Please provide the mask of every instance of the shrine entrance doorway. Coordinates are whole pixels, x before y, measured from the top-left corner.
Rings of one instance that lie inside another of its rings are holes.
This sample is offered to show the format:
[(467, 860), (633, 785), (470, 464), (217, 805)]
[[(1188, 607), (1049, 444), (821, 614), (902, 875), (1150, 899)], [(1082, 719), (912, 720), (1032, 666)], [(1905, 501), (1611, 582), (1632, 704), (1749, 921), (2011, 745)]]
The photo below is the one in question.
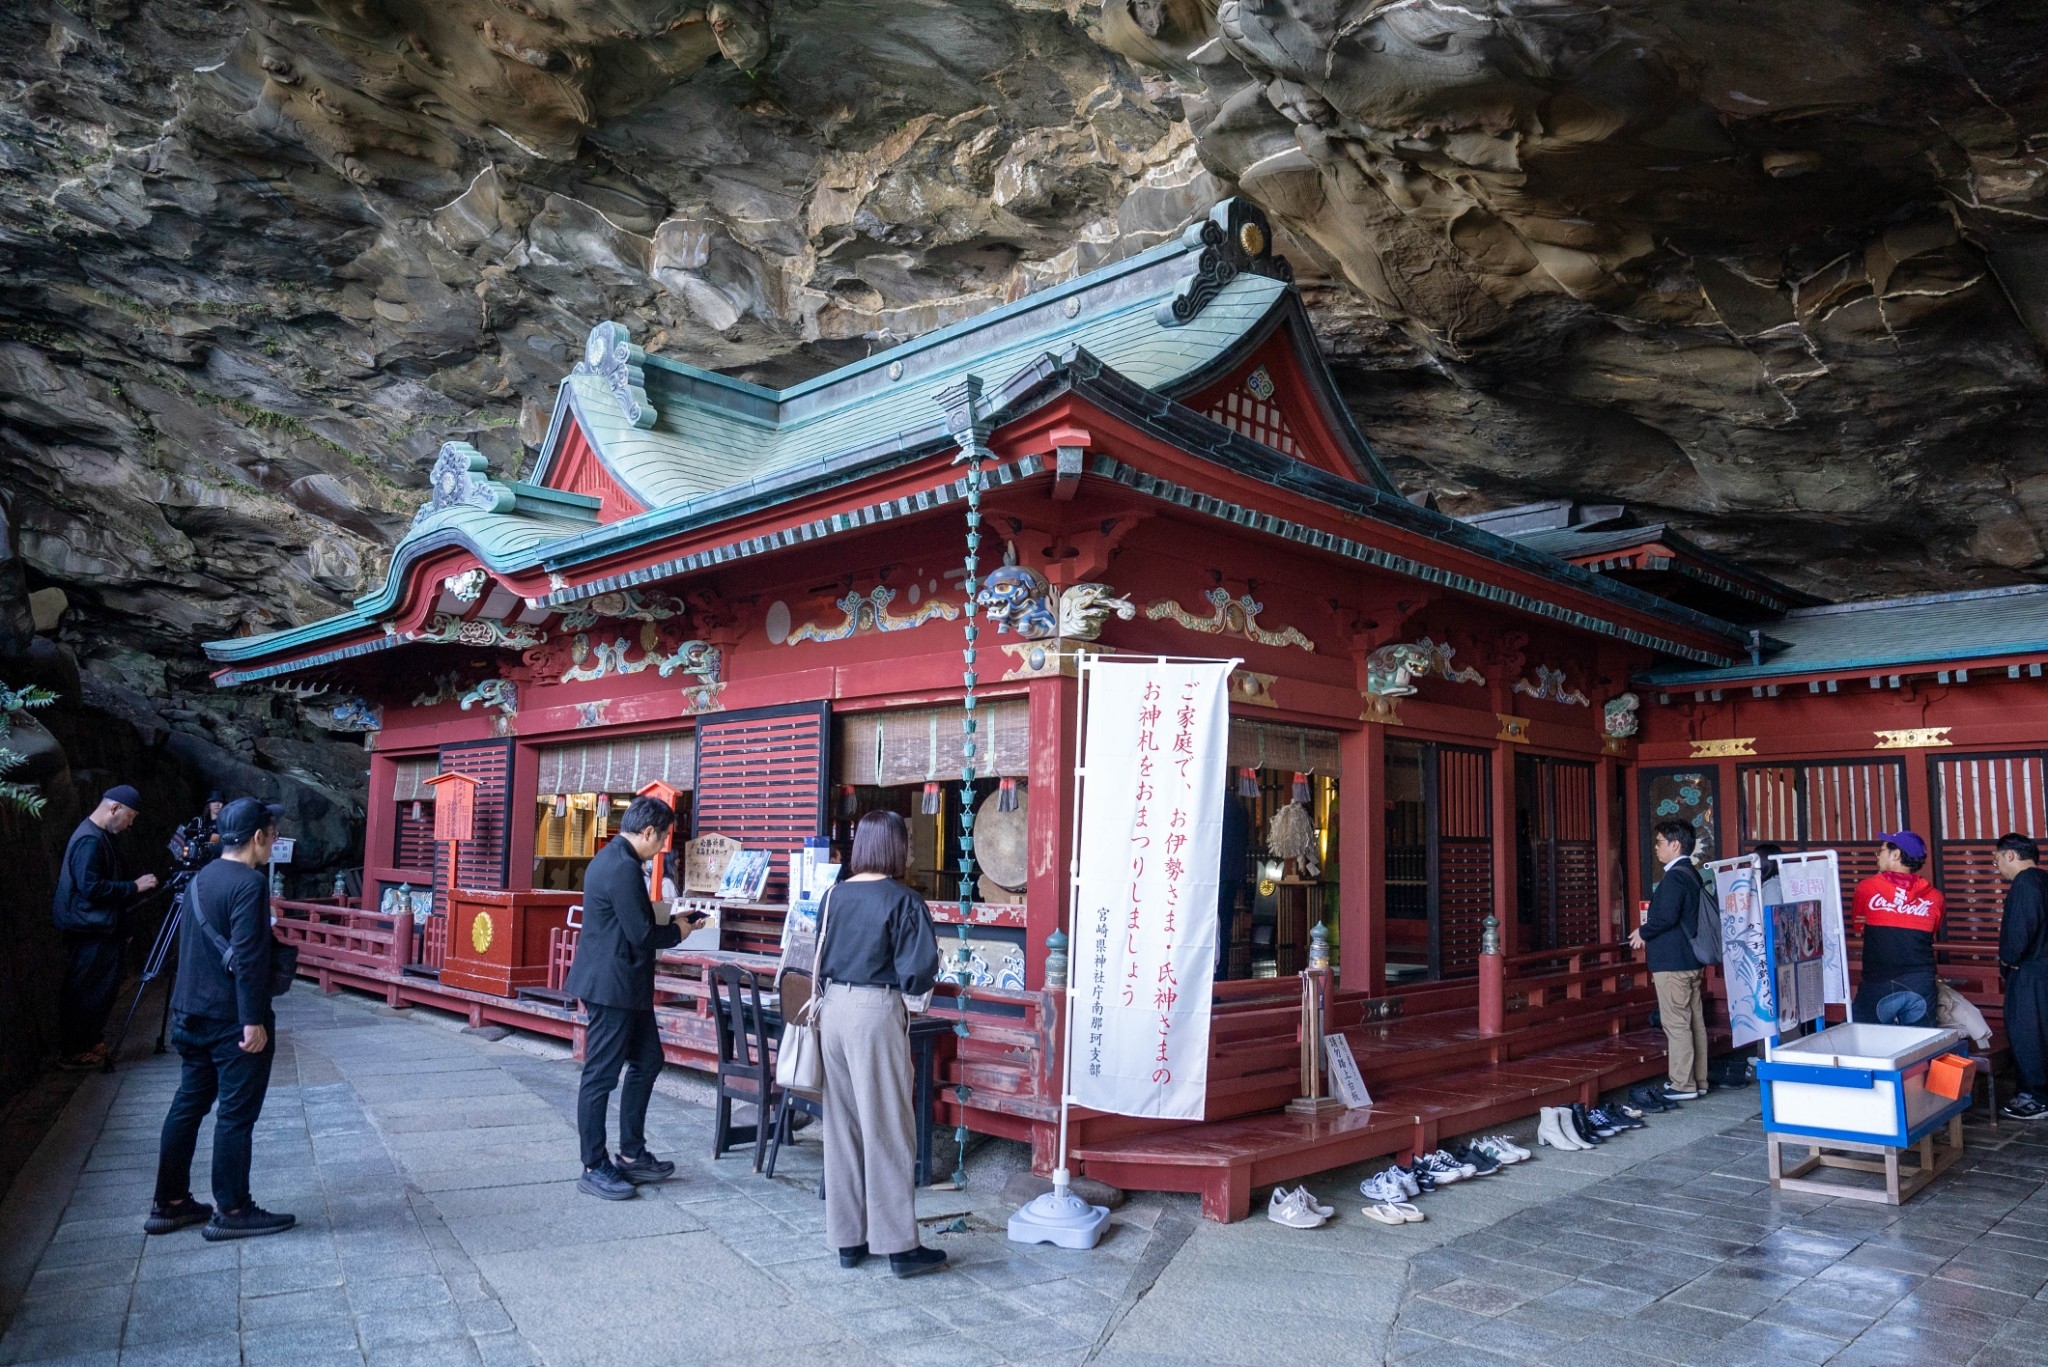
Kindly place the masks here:
[(1388, 985), (1476, 975), (1484, 920), (1494, 904), (1491, 754), (1487, 750), (1441, 743), (1388, 739), (1385, 760), (1386, 939)]
[(1595, 766), (1588, 762), (1519, 754), (1516, 759), (1517, 865), (1517, 916), (1520, 933), (1519, 949), (1526, 952), (1586, 944), (1599, 937), (1598, 857), (1595, 830)]

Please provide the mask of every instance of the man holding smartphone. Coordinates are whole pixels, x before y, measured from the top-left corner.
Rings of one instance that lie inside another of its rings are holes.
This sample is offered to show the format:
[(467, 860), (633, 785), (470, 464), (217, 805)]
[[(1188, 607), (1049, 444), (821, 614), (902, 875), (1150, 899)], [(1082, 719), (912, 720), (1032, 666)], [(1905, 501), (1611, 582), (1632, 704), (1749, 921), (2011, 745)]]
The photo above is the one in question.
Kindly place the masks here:
[[(589, 862), (584, 881), (583, 925), (564, 990), (580, 999), (587, 1016), (584, 1064), (578, 1096), (578, 1127), (584, 1167), (578, 1190), (605, 1200), (633, 1198), (638, 1185), (666, 1180), (676, 1165), (647, 1153), (643, 1127), (654, 1081), (665, 1062), (653, 1007), (656, 952), (682, 942), (682, 928), (670, 922), (670, 903), (653, 904), (643, 866), (658, 853), (674, 825), (674, 811), (661, 800), (643, 795), (632, 802), (620, 822), (620, 833)], [(606, 1111), (613, 1089), (620, 1088), (619, 1150), (615, 1161), (607, 1146)]]

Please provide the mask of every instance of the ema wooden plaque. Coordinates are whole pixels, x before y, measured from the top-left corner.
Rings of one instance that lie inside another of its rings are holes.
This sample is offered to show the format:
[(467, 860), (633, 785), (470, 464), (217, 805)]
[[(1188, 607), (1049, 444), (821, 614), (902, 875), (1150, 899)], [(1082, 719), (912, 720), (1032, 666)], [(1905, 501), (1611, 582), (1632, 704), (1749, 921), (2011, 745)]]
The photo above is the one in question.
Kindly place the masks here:
[(688, 841), (684, 848), (684, 883), (680, 891), (684, 894), (715, 894), (718, 890), (727, 867), (742, 848), (739, 840), (716, 834), (707, 834)]
[(438, 842), (457, 841), (466, 842), (473, 839), (474, 800), (479, 781), (468, 775), (455, 772), (443, 772), (427, 780), (426, 785), (434, 789), (435, 804), (434, 821), (434, 839)]

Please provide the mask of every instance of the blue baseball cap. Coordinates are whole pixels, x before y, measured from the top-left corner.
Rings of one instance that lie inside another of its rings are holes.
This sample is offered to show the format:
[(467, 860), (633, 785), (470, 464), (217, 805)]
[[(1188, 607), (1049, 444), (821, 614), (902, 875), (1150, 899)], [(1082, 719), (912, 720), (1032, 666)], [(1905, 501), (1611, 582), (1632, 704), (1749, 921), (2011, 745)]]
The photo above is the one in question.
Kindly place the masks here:
[(1927, 846), (1921, 836), (1909, 830), (1903, 830), (1898, 832), (1879, 836), (1880, 841), (1894, 845), (1906, 856), (1913, 859), (1924, 860), (1927, 856)]

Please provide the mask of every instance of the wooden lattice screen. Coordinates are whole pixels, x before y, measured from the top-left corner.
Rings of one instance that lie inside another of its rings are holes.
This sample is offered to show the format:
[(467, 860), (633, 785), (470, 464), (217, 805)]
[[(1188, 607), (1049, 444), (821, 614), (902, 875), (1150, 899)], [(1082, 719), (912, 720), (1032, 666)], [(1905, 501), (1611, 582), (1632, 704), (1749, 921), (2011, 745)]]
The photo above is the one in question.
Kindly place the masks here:
[[(471, 839), (458, 846), (457, 885), (469, 889), (500, 890), (507, 886), (509, 859), (508, 802), (513, 743), (509, 740), (445, 747), (440, 752), (440, 772), (465, 774), (476, 779)], [(437, 845), (434, 858), (436, 910), (445, 913), (447, 846)], [(432, 814), (430, 809), (425, 820), (431, 837)]]
[(765, 901), (786, 897), (788, 853), (807, 838), (826, 832), (830, 706), (819, 702), (701, 717), (698, 726), (693, 834), (717, 833), (739, 840), (744, 848), (768, 850), (773, 857)]

